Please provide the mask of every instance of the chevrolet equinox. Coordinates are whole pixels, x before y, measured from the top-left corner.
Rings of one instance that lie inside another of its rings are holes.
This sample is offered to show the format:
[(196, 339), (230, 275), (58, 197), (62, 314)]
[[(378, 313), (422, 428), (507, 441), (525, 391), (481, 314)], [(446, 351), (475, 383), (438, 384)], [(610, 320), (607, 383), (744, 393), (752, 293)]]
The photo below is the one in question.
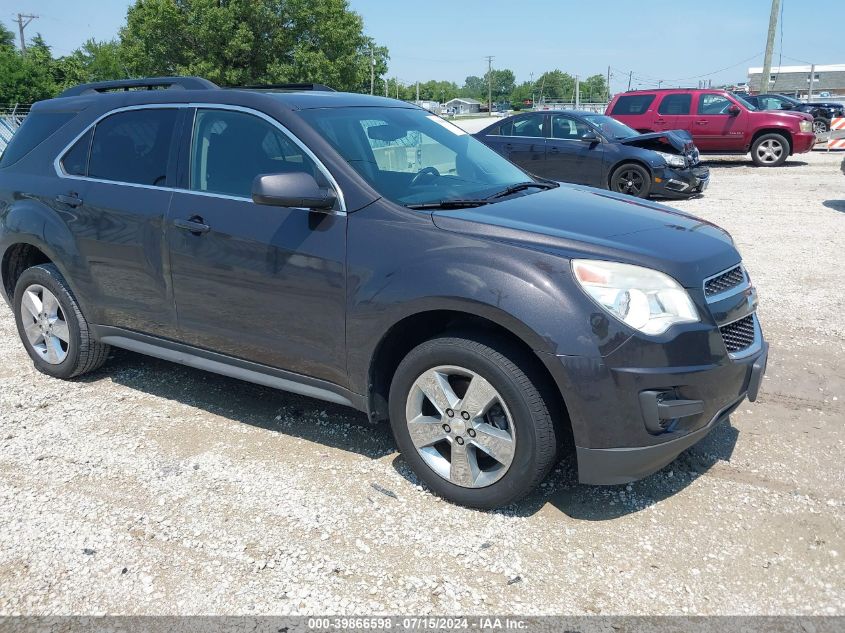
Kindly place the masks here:
[(595, 485), (634, 481), (660, 469), (722, 422), (746, 398), (755, 401), (765, 368), (767, 349), (756, 315), (756, 291), (729, 234), (707, 221), (634, 197), (532, 177), (462, 130), (421, 108), (386, 98), (336, 92), (319, 85), (274, 86), (258, 90), (222, 89), (200, 78), (174, 77), (81, 85), (35, 106), (0, 159), (0, 289), (13, 311), (22, 343), (39, 372), (66, 380), (100, 368), (113, 346), (356, 408), (375, 421), (389, 420), (397, 446), (413, 470), (437, 494), (468, 507), (491, 508), (514, 502), (536, 487), (565, 450), (574, 451), (580, 481)]

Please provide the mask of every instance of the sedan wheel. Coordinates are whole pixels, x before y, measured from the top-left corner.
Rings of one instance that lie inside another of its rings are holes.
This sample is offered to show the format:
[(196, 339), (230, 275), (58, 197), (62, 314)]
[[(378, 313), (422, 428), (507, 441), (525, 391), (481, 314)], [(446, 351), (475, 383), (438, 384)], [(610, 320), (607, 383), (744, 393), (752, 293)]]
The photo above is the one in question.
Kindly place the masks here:
[(455, 366), (440, 366), (427, 371), (417, 378), (409, 393), (406, 406), (406, 417), (409, 435), (419, 455), (434, 472), (455, 485), (467, 488), (478, 488), (491, 485), (505, 475), (513, 460), (516, 442), (516, 431), (510, 414), (501, 395), (485, 378), (468, 369)]
[(629, 163), (620, 166), (614, 171), (610, 179), (610, 187), (612, 191), (642, 198), (647, 198), (651, 190), (652, 185), (650, 173), (643, 167), (637, 164)]
[(829, 130), (829, 127), (826, 121), (822, 119), (816, 119), (813, 124), (813, 128), (814, 132), (817, 136), (821, 136), (827, 134)]
[(70, 348), (70, 336), (67, 322), (58, 300), (52, 292), (41, 285), (33, 284), (25, 289), (20, 307), (20, 317), (27, 340), (31, 347), (43, 360), (51, 365), (59, 365), (66, 359)]

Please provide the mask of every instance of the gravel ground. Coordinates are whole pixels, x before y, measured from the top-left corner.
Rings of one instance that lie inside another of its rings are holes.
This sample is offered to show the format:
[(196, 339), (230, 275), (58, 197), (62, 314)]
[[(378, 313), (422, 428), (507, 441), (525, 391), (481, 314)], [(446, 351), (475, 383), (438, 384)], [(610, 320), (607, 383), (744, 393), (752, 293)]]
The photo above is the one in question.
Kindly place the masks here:
[(20, 345), (9, 308), (0, 307), (0, 614), (238, 614), (503, 613), (526, 614), (845, 614), (845, 469), (841, 466), (845, 436), (845, 273), (840, 265), (845, 229), (845, 179), (839, 169), (840, 155), (819, 152), (797, 157), (779, 169), (756, 169), (741, 159), (714, 159), (712, 185), (704, 197), (672, 204), (723, 225), (734, 235), (759, 290), (761, 319), (773, 350), (759, 403), (743, 405), (725, 424), (662, 471), (633, 485), (601, 488), (577, 485), (571, 462), (563, 462), (535, 494), (517, 506), (486, 514), (441, 502), (422, 488), (397, 454), (386, 426), (372, 427), (356, 412), (120, 351), (102, 370), (83, 379), (64, 383), (36, 373)]

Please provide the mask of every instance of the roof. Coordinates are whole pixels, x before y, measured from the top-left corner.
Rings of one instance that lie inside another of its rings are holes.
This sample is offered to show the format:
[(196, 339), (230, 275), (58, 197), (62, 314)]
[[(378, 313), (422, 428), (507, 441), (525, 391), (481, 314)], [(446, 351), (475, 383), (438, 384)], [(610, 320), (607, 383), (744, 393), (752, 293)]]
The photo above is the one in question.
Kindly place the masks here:
[[(812, 71), (817, 73), (826, 72), (845, 72), (845, 64), (816, 65), (813, 69), (811, 65), (805, 65), (781, 66), (775, 66), (771, 67), (771, 74), (788, 73), (808, 73)], [(764, 68), (760, 67), (751, 67), (747, 69), (749, 75), (756, 74), (762, 74)]]
[(472, 104), (481, 105), (481, 102), (477, 100), (469, 98), (454, 98), (450, 100), (446, 103), (451, 103), (456, 101), (464, 103), (474, 105)]

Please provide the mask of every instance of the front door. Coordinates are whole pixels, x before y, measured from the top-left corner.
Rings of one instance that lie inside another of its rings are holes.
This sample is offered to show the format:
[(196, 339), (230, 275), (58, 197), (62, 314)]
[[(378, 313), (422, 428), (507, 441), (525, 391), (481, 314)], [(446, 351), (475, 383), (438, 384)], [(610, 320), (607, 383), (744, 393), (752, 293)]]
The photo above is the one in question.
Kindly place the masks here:
[(703, 152), (731, 152), (744, 150), (744, 142), (747, 112), (743, 107), (738, 114), (731, 114), (728, 109), (736, 104), (724, 95), (716, 93), (700, 93), (698, 97), (698, 101), (691, 130), (695, 145)]
[(258, 205), (251, 200), (252, 181), (259, 174), (305, 171), (327, 186), (326, 173), (279, 124), (257, 113), (214, 108), (200, 108), (195, 110), (187, 179), (188, 190), (174, 193), (167, 231), (180, 335), (182, 342), (246, 360), (345, 385), (345, 282), (346, 218), (343, 212), (323, 213), (294, 208)]
[(595, 140), (585, 140), (584, 135), (593, 131), (587, 124), (569, 115), (553, 114), (551, 118), (550, 136), (547, 140), (544, 177), (565, 182), (601, 187), (602, 183), (604, 144)]

